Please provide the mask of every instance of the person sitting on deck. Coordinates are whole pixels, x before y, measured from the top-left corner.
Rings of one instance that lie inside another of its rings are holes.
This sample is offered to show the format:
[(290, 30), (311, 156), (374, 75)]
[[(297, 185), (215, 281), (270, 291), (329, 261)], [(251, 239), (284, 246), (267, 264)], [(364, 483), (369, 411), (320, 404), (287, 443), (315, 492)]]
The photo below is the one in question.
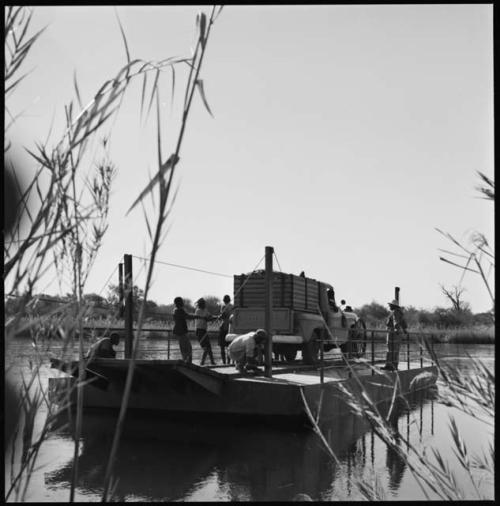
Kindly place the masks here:
[(254, 371), (258, 370), (256, 357), (260, 347), (262, 347), (267, 340), (267, 335), (266, 331), (262, 329), (255, 330), (246, 334), (240, 335), (231, 342), (228, 349), (230, 358), (234, 360), (237, 370), (242, 373), (252, 370)]
[(91, 360), (95, 358), (116, 358), (116, 352), (113, 347), (119, 344), (120, 337), (118, 333), (112, 333), (110, 337), (106, 337), (102, 338), (92, 345), (88, 351), (85, 357), (86, 359)]

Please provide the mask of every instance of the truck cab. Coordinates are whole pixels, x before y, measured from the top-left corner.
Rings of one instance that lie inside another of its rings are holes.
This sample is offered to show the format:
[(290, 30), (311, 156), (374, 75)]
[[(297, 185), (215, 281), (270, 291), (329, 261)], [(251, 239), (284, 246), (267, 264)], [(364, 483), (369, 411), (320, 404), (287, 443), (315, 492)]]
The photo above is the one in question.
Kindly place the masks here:
[[(272, 272), (272, 316), (271, 320), (273, 351), (275, 356), (282, 356), (288, 361), (293, 361), (301, 350), (303, 361), (308, 364), (313, 364), (318, 361), (321, 340), (325, 352), (338, 347), (343, 352), (355, 353), (359, 356), (362, 351), (360, 347), (350, 345), (361, 335), (358, 331), (361, 321), (355, 313), (345, 313), (340, 310), (328, 294), (333, 292), (331, 285), (310, 278), (279, 272)], [(252, 273), (234, 276), (234, 309), (229, 333), (226, 338), (227, 343), (239, 335), (265, 326), (265, 271), (256, 271)]]

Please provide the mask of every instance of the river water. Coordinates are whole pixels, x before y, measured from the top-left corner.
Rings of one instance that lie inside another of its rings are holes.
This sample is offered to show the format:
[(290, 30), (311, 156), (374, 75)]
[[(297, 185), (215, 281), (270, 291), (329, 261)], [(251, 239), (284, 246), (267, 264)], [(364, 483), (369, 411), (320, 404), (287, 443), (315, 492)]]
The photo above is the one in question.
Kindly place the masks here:
[[(324, 433), (338, 459), (335, 463), (313, 431), (294, 431), (258, 425), (206, 424), (202, 419), (191, 422), (174, 422), (162, 417), (129, 413), (115, 466), (116, 487), (114, 498), (123, 501), (289, 501), (299, 494), (306, 494), (314, 500), (359, 500), (363, 498), (355, 483), (356, 479), (369, 484), (376, 478), (386, 500), (425, 500), (426, 496), (403, 461), (377, 437), (366, 422), (354, 416), (343, 417), (324, 426)], [(450, 416), (454, 417), (470, 454), (486, 452), (493, 439), (493, 427), (478, 421), (456, 409), (438, 402), (433, 389), (411, 399), (410, 410), (401, 409), (395, 420), (400, 433), (414, 445), (438, 450), (459, 478), (458, 482), (466, 498), (477, 499), (473, 485), (462, 471), (453, 451), (452, 437), (449, 430)], [(25, 497), (26, 501), (67, 502), (69, 498), (74, 447), (71, 424), (53, 431), (42, 445)], [(102, 413), (85, 414), (78, 463), (79, 469), (75, 497), (77, 501), (100, 501), (105, 470), (116, 422), (116, 413)], [(459, 365), (463, 371), (469, 371), (469, 355), (479, 358), (493, 370), (495, 354), (493, 345), (448, 345), (435, 348), (444, 361)], [(22, 374), (28, 375), (34, 351), (29, 340), (20, 339), (9, 343), (6, 354), (7, 377), (14, 384), (19, 383)], [(145, 356), (165, 356), (156, 340), (144, 340)], [(480, 493), (487, 498), (494, 498), (494, 485), (486, 479), (480, 483)], [(48, 377), (56, 374), (44, 363), (41, 369), (41, 385), (45, 385)], [(37, 422), (39, 427), (46, 413), (41, 409)], [(177, 352), (173, 345), (170, 351), (170, 358), (176, 358)], [(10, 475), (6, 473), (6, 489), (10, 481)], [(438, 382), (438, 390), (444, 387)]]

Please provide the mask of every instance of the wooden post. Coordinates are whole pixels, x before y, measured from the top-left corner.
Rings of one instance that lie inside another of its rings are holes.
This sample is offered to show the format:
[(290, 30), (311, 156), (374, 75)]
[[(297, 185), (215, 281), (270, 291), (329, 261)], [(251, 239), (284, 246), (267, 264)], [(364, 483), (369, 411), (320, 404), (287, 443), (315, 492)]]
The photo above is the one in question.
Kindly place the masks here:
[[(393, 365), (396, 358), (399, 364), (399, 357), (401, 345), (401, 342), (398, 334), (398, 350), (397, 357), (394, 351), (394, 341), (395, 333), (393, 330), (390, 334), (391, 343), (391, 347), (392, 351), (390, 355), (391, 365), (392, 363)], [(401, 288), (396, 286), (395, 289), (395, 299), (399, 307), (400, 302), (399, 293)]]
[(372, 329), (371, 334), (371, 359), (372, 371), (372, 375), (376, 374), (375, 373), (373, 368), (375, 364), (374, 349), (374, 332)]
[(410, 346), (409, 333), (407, 333), (407, 370), (410, 370)]
[(119, 294), (119, 317), (122, 318), (124, 317), (124, 297), (123, 276), (123, 263), (119, 263), (119, 282), (118, 286)]
[(320, 347), (320, 359), (321, 363), (320, 376), (320, 384), (323, 385), (324, 383), (324, 340), (323, 336), (321, 336)]
[(132, 255), (124, 254), (124, 284), (125, 306), (124, 310), (125, 326), (125, 358), (127, 359), (131, 358), (132, 354), (133, 332), (133, 284), (132, 261)]
[(268, 338), (265, 355), (265, 375), (268, 377), (272, 377), (272, 295), (273, 273), (273, 248), (269, 246), (266, 246), (265, 251), (265, 330), (268, 336)]

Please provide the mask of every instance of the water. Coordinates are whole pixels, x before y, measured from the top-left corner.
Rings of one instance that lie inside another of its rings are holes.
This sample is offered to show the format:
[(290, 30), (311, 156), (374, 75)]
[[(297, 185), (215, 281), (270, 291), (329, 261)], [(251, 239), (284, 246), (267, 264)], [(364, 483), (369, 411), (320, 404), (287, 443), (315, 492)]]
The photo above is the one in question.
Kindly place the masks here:
[[(353, 416), (335, 420), (324, 427), (324, 433), (339, 460), (334, 463), (313, 431), (297, 432), (257, 425), (238, 425), (177, 422), (151, 415), (128, 414), (114, 473), (118, 479), (114, 498), (124, 501), (291, 501), (297, 494), (307, 494), (314, 500), (358, 500), (363, 498), (353, 481), (356, 477), (369, 485), (376, 475), (388, 500), (421, 500), (426, 498), (403, 461), (376, 436), (366, 422)], [(492, 429), (455, 409), (437, 402), (433, 390), (411, 399), (411, 410), (400, 409), (395, 420), (401, 434), (413, 444), (438, 449), (460, 477), (459, 484), (468, 498), (476, 498), (473, 487), (453, 455), (448, 416), (453, 415), (471, 453), (483, 453), (492, 439)], [(38, 461), (25, 497), (27, 501), (67, 502), (69, 497), (74, 447), (71, 422), (68, 427), (57, 428), (42, 445)], [(76, 494), (77, 501), (100, 501), (105, 469), (116, 421), (116, 414), (100, 412), (85, 414), (78, 461), (79, 469)], [(457, 364), (467, 372), (469, 363), (466, 353), (482, 359), (489, 366), (494, 367), (494, 347), (490, 345), (440, 345), (437, 351), (444, 360)], [(6, 360), (11, 381), (18, 382), (22, 373), (27, 374), (33, 348), (28, 340), (19, 340), (12, 343), (7, 351)], [(160, 343), (146, 340), (145, 356), (158, 356)], [(493, 484), (485, 481), (481, 485), (481, 493), (493, 499)], [(41, 371), (42, 383), (55, 372), (44, 365)], [(171, 358), (177, 356), (177, 347), (172, 345)], [(42, 412), (37, 426), (44, 421)]]

